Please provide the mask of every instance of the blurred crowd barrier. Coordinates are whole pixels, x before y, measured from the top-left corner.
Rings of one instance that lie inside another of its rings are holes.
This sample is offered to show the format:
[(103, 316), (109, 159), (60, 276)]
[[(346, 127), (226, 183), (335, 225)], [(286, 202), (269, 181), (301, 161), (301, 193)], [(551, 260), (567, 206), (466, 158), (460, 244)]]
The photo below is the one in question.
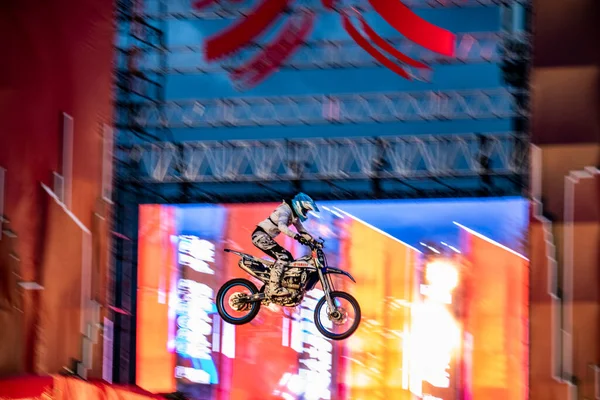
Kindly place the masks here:
[(98, 381), (85, 381), (77, 378), (61, 376), (19, 376), (21, 377), (9, 378), (0, 380), (0, 400), (68, 400), (75, 399), (98, 400), (132, 400), (163, 399), (163, 396), (153, 395), (136, 387), (132, 387), (112, 385)]

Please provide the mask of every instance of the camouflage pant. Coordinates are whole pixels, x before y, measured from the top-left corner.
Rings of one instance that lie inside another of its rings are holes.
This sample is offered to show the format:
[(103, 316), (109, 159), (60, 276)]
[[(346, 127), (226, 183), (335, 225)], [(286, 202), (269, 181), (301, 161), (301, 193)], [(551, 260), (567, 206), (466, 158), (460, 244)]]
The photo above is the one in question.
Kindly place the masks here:
[(279, 283), (280, 281), (284, 266), (289, 262), (293, 260), (293, 257), (291, 253), (280, 245), (264, 231), (260, 230), (255, 230), (252, 235), (252, 243), (259, 249), (269, 256), (275, 258), (276, 262), (272, 268), (270, 274), (270, 281)]

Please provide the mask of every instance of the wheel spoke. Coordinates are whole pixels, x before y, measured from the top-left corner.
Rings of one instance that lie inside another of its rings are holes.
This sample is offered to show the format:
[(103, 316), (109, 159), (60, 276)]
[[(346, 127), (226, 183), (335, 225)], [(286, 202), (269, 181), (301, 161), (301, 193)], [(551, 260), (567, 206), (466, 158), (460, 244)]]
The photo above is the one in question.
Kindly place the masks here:
[(332, 292), (331, 295), (332, 302), (336, 308), (330, 309), (324, 296), (319, 302), (315, 310), (315, 323), (319, 331), (325, 336), (335, 340), (340, 340), (346, 338), (355, 332), (360, 322), (361, 314), (360, 307), (355, 299), (349, 294), (342, 292)]
[(260, 303), (248, 301), (252, 295), (258, 293), (258, 290), (252, 282), (244, 279), (234, 279), (227, 282), (222, 286), (217, 295), (217, 307), (220, 315), (226, 322), (238, 325), (250, 322), (256, 315), (260, 308)]

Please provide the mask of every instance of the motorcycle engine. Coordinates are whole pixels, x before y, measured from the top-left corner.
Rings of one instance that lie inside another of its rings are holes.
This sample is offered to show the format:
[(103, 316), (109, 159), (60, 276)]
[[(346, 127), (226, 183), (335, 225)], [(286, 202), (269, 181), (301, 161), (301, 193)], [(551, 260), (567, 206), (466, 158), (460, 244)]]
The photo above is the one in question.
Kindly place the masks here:
[(267, 300), (262, 304), (267, 305), (271, 303), (277, 304), (281, 306), (285, 306), (290, 307), (298, 305), (302, 299), (304, 294), (304, 288), (309, 274), (303, 268), (289, 268), (284, 270), (284, 274), (281, 281), (283, 287), (287, 288), (291, 292), (289, 296), (273, 298)]
[(305, 269), (299, 268), (290, 268), (286, 269), (282, 278), (282, 285), (289, 289), (295, 290), (299, 290), (303, 289), (307, 279), (307, 273)]

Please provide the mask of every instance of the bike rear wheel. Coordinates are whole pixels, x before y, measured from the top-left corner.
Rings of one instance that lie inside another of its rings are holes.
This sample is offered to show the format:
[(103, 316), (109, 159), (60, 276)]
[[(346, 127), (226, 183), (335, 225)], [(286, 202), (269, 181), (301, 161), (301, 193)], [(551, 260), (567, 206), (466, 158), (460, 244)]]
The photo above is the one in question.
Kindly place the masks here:
[(345, 292), (337, 291), (333, 291), (330, 295), (336, 308), (335, 310), (329, 310), (325, 295), (320, 299), (315, 307), (314, 316), (315, 325), (319, 332), (326, 337), (333, 340), (342, 340), (351, 336), (357, 329), (360, 323), (361, 317), (361, 310), (358, 301), (351, 295)]
[(256, 316), (260, 310), (260, 301), (249, 302), (244, 300), (259, 292), (256, 286), (250, 281), (242, 278), (238, 278), (227, 281), (219, 290), (216, 297), (217, 310), (222, 319), (227, 322), (234, 325), (242, 325), (251, 322)]

